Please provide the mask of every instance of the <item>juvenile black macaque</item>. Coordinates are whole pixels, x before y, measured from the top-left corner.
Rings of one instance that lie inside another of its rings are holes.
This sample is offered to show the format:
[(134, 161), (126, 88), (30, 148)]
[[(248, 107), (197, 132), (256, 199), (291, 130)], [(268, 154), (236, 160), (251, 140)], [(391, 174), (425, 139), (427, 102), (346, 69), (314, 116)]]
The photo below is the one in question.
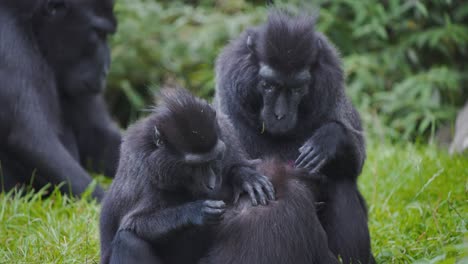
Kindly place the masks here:
[(287, 263), (302, 264), (329, 264), (338, 263), (337, 259), (329, 249), (325, 232), (318, 219), (315, 207), (315, 198), (310, 185), (312, 181), (304, 181), (308, 176), (306, 170), (296, 169), (277, 161), (271, 160), (259, 164), (258, 171), (269, 177), (275, 187), (277, 200), (271, 202), (266, 206), (253, 207), (245, 196), (241, 197), (238, 203), (226, 209), (224, 216), (216, 230), (213, 245), (206, 256), (199, 264), (283, 264)]
[[(0, 5), (0, 175), (0, 190), (8, 190), (20, 185), (32, 183), (34, 188), (40, 188), (49, 183), (55, 185), (65, 182), (61, 190), (76, 195), (81, 194), (92, 180), (85, 167), (112, 177), (116, 171), (121, 138), (119, 129), (111, 120), (104, 101), (103, 92), (110, 62), (110, 53), (107, 43), (107, 36), (115, 32), (116, 26), (112, 0), (1, 0)], [(98, 186), (92, 195), (100, 200), (104, 193)]]
[(344, 89), (344, 76), (339, 55), (333, 46), (324, 35), (314, 30), (314, 19), (307, 15), (293, 16), (282, 10), (272, 10), (267, 23), (247, 30), (238, 38), (226, 47), (217, 60), (216, 72), (217, 76), (216, 99), (217, 110), (228, 115), (235, 127), (243, 146), (252, 159), (279, 154), (284, 161), (294, 162), (298, 168), (306, 168), (312, 176), (319, 172), (324, 176), (318, 201), (325, 203), (319, 210), (319, 219), (327, 234), (330, 249), (346, 263), (373, 263), (367, 220), (367, 211), (365, 202), (357, 187), (357, 177), (361, 172), (365, 157), (365, 144), (359, 115), (346, 96)]
[(196, 263), (205, 253), (211, 241), (210, 224), (218, 223), (222, 219), (225, 208), (225, 201), (231, 201), (234, 195), (239, 195), (241, 191), (247, 191), (252, 204), (266, 204), (268, 200), (274, 200), (274, 190), (270, 181), (264, 176), (254, 170), (254, 165), (249, 164), (232, 134), (232, 128), (227, 119), (221, 115), (217, 116), (214, 110), (206, 101), (196, 98), (184, 89), (167, 89), (162, 91), (159, 103), (151, 115), (129, 128), (122, 145), (118, 172), (103, 203), (100, 226), (101, 236), (101, 263)]

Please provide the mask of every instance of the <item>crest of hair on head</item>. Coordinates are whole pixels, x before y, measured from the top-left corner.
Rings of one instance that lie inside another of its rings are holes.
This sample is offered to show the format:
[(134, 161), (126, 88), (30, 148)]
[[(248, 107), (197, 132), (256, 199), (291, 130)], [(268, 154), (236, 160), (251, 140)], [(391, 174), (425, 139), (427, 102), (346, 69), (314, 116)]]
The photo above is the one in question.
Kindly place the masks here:
[(156, 106), (153, 110), (156, 116), (156, 120), (157, 128), (164, 140), (165, 140), (177, 150), (186, 153), (204, 153), (210, 151), (216, 144), (218, 140), (218, 132), (216, 118), (216, 112), (207, 101), (196, 97), (186, 89), (180, 88), (163, 88), (160, 92), (157, 98)]
[(260, 61), (265, 63), (277, 70), (287, 73), (294, 72), (302, 69), (308, 65), (310, 65), (315, 58), (317, 51), (315, 28), (316, 15), (306, 14), (293, 15), (291, 12), (284, 9), (271, 9), (269, 13), (268, 21), (259, 34), (257, 44), (257, 50)]

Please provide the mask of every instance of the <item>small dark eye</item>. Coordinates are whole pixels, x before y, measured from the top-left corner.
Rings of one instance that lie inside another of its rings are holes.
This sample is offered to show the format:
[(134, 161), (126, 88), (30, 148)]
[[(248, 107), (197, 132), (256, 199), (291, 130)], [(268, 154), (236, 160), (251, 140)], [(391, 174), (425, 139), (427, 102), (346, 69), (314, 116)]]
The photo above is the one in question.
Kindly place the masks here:
[(156, 142), (155, 142), (158, 147), (162, 147), (160, 146), (164, 145), (163, 141), (160, 139), (156, 139)]
[(45, 15), (50, 16), (54, 16), (63, 11), (66, 10), (67, 6), (65, 2), (65, 0), (48, 0), (44, 10)]
[(219, 161), (223, 159), (224, 157), (224, 151), (223, 151), (218, 154), (216, 159)]
[(97, 29), (95, 31), (99, 39), (104, 40), (106, 40), (108, 35), (108, 33), (104, 31)]
[(302, 87), (298, 86), (299, 87), (293, 87), (291, 88), (292, 92), (296, 93), (300, 93), (302, 91)]

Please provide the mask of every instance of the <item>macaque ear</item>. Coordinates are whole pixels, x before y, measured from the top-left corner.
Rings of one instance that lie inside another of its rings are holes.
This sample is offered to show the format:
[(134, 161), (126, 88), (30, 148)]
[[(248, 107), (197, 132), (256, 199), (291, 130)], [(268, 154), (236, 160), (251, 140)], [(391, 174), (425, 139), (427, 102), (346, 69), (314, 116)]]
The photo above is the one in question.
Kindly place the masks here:
[(321, 39), (319, 38), (317, 38), (316, 43), (317, 48), (319, 51), (323, 49), (323, 43)]
[(247, 47), (252, 54), (256, 53), (255, 52), (255, 46), (254, 39), (253, 35), (249, 34), (247, 38), (246, 43)]
[(156, 144), (157, 147), (161, 147), (163, 144), (163, 143), (160, 132), (159, 131), (155, 125), (154, 130), (153, 139), (155, 144)]
[(314, 62), (317, 63), (319, 62), (321, 58), (320, 54), (323, 54), (327, 52), (327, 51), (323, 50), (325, 49), (323, 39), (322, 39), (319, 37), (317, 37), (314, 42), (315, 46), (314, 51), (313, 49), (312, 59), (313, 57), (312, 61), (316, 61)]

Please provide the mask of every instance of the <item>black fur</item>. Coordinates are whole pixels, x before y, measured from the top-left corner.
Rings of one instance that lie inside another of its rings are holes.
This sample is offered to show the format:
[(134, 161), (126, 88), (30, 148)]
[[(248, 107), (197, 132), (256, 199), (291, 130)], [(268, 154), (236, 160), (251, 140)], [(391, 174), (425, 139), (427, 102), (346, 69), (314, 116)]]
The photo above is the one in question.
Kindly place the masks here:
[(318, 219), (315, 209), (315, 197), (309, 186), (310, 182), (301, 180), (302, 177), (306, 177), (307, 171), (295, 170), (291, 167), (272, 160), (260, 164), (259, 171), (268, 176), (276, 188), (277, 200), (272, 202), (267, 206), (252, 207), (248, 200), (244, 197), (240, 198), (239, 203), (226, 210), (224, 218), (217, 229), (212, 248), (200, 264), (242, 264), (246, 263), (265, 264), (282, 264), (287, 263), (304, 264), (321, 263), (326, 264), (339, 263), (328, 248), (327, 243), (327, 237)]
[[(251, 158), (259, 158), (272, 155), (281, 155), (283, 160), (296, 163), (297, 167), (307, 168), (312, 176), (318, 171), (325, 175), (321, 188), (319, 200), (325, 204), (319, 211), (319, 218), (328, 236), (329, 248), (343, 259), (344, 263), (356, 262), (367, 263), (372, 260), (365, 202), (358, 190), (356, 180), (362, 169), (365, 158), (365, 144), (359, 115), (346, 96), (344, 89), (344, 75), (338, 53), (326, 37), (314, 30), (314, 18), (309, 16), (293, 16), (282, 10), (272, 10), (266, 24), (246, 30), (242, 35), (226, 47), (217, 60), (216, 73), (217, 81), (215, 102), (217, 109), (228, 115), (234, 124), (240, 140)], [(307, 81), (304, 87), (302, 83), (289, 85), (298, 73)], [(273, 81), (264, 79), (263, 75), (275, 77)]]
[(160, 99), (159, 107), (155, 108), (157, 118), (155, 121), (161, 129), (160, 130), (163, 135), (165, 134), (169, 144), (180, 150), (187, 152), (204, 152), (210, 150), (216, 143), (218, 139), (218, 129), (216, 119), (216, 114), (213, 108), (209, 105), (205, 103), (200, 103), (200, 100), (192, 96), (188, 96), (184, 90), (167, 90), (162, 94), (163, 98)]
[[(144, 263), (195, 263), (206, 251), (211, 240), (209, 224), (219, 222), (224, 212), (224, 201), (231, 201), (234, 194), (243, 190), (255, 195), (250, 200), (255, 203), (257, 198), (261, 201), (266, 199), (265, 191), (271, 200), (274, 198), (272, 185), (265, 176), (258, 174), (248, 162), (232, 134), (233, 129), (223, 115), (217, 116), (206, 101), (193, 97), (188, 91), (180, 89), (165, 89), (161, 95), (161, 99), (151, 115), (141, 120), (129, 128), (122, 145), (120, 162), (117, 174), (103, 203), (100, 226), (101, 236), (101, 263), (141, 263), (134, 256), (148, 256)], [(188, 156), (211, 157), (196, 163), (187, 164), (185, 158)], [(214, 149), (225, 150), (213, 156), (205, 155)], [(214, 176), (217, 180), (211, 189), (206, 186)], [(142, 251), (128, 254), (134, 248)], [(153, 254), (148, 254), (148, 248), (153, 248)], [(216, 148), (223, 145), (224, 141), (226, 148)]]
[[(85, 168), (113, 176), (117, 167), (118, 153), (121, 138), (118, 128), (111, 120), (102, 95), (110, 60), (106, 37), (115, 31), (116, 24), (113, 12), (113, 1), (42, 0), (26, 1), (5, 0), (0, 5), (0, 159), (2, 171), (3, 189), (8, 190), (16, 186), (30, 183), (34, 174), (33, 187), (39, 188), (48, 183), (57, 184), (65, 182), (61, 190), (77, 195), (83, 192), (90, 183), (91, 179)], [(92, 194), (99, 199), (103, 196), (103, 190), (98, 186)]]

